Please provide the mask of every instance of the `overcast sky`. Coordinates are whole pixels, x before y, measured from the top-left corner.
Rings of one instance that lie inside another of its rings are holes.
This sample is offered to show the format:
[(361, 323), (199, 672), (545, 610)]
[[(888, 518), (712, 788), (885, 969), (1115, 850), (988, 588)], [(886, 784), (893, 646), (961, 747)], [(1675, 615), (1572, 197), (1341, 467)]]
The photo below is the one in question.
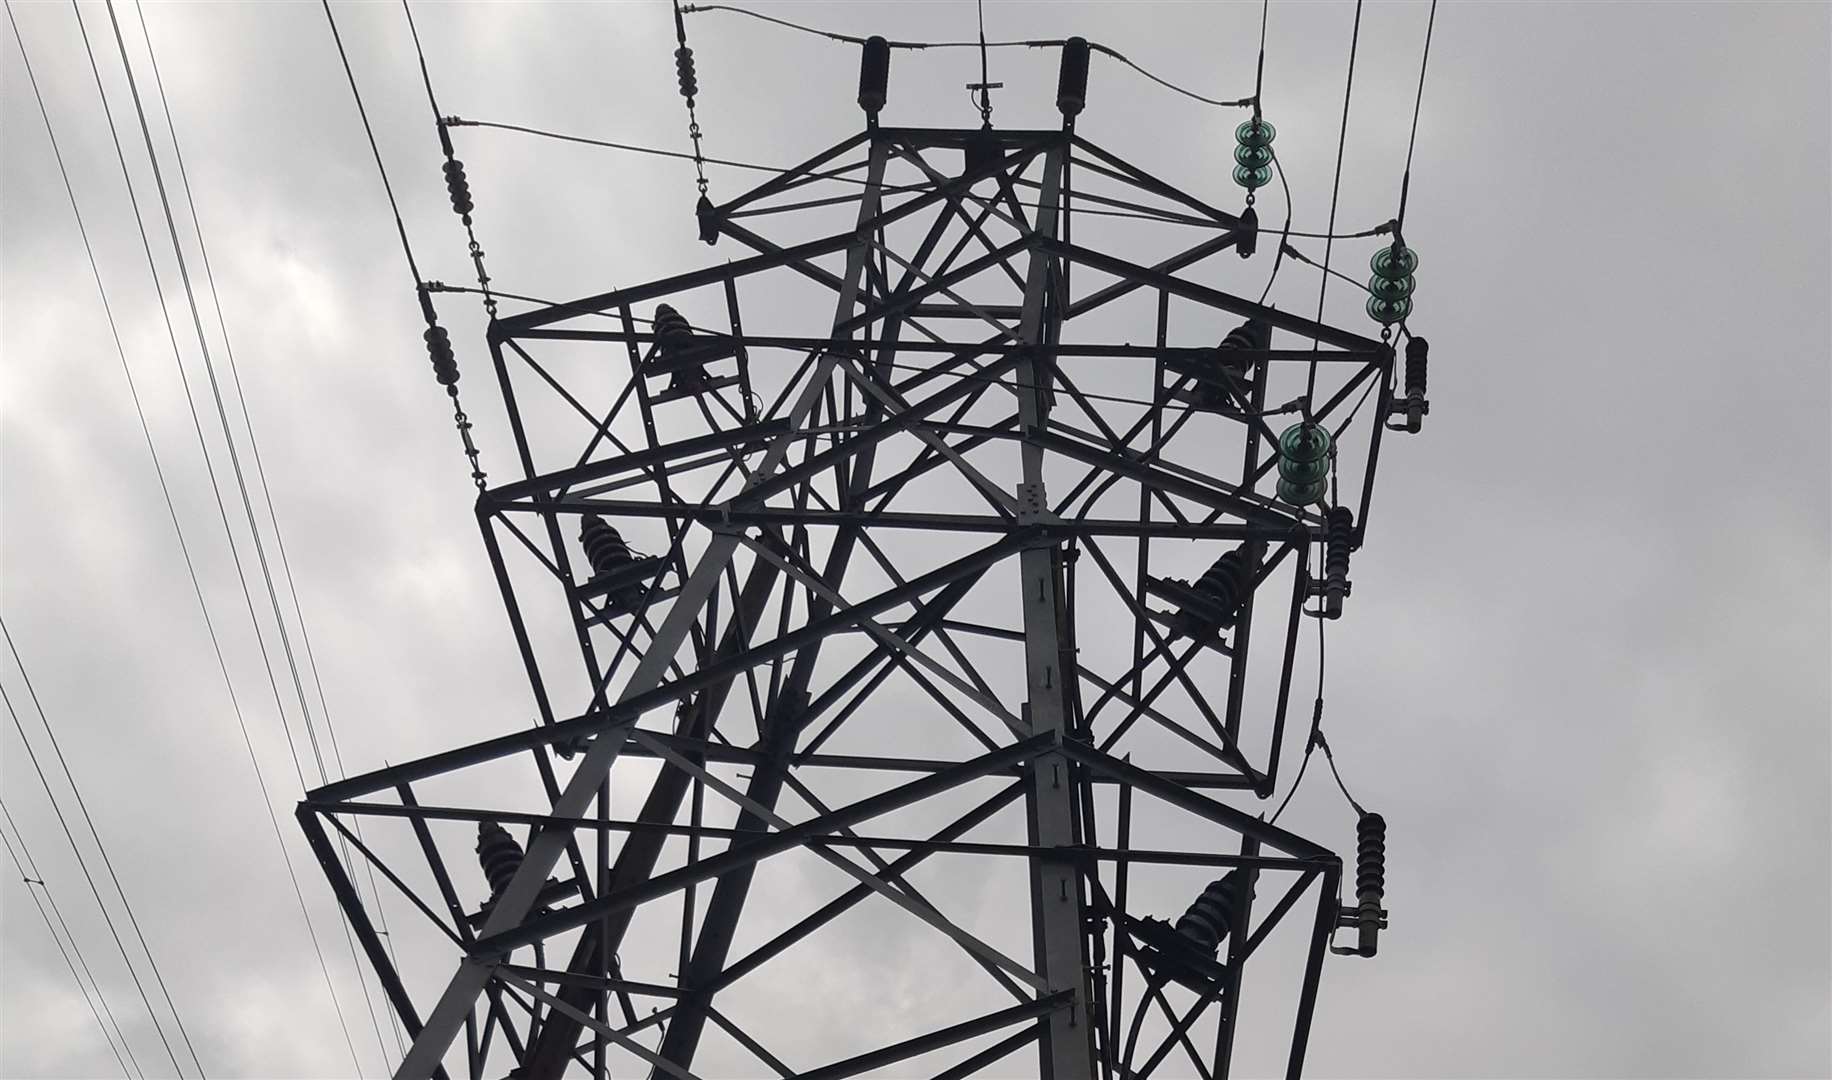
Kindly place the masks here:
[[(1832, 10), (1823, 4), (1445, 4), (1438, 13), (1407, 226), (1422, 259), (1414, 327), (1435, 346), (1427, 431), (1388, 452), (1349, 618), (1331, 628), (1328, 733), (1352, 787), (1390, 821), (1389, 931), (1378, 958), (1327, 965), (1310, 1073), (1330, 1077), (1825, 1077), (1832, 1069), (1832, 739), (1828, 311), (1832, 282)], [(418, 312), (321, 9), (315, 4), (148, 4), (146, 11), (344, 769), (354, 773), (522, 727), (533, 710), (470, 511), (473, 494), (419, 340)], [(0, 294), (0, 608), (206, 1069), (215, 1077), (347, 1076), (351, 1069), (184, 566), (18, 49), (4, 52)], [(367, 1075), (383, 1070), (328, 889), (289, 817), (299, 789), (70, 5), (20, 2), (15, 6), (252, 739)], [(685, 147), (665, 4), (416, 6), (444, 112), (657, 146)], [(583, 296), (727, 258), (694, 242), (688, 165), (473, 130), (458, 133), (492, 270), (503, 289), (554, 298)], [(749, 20), (711, 14), (692, 17), (708, 153), (786, 165), (857, 130), (855, 52)], [(990, 3), (990, 38), (1087, 36), (1211, 97), (1251, 93), (1259, 4)], [(427, 277), (461, 283), (469, 274), (400, 10), (339, 4), (337, 14)], [(1271, 5), (1264, 90), (1301, 230), (1325, 226), (1354, 5), (1285, 2)], [(0, 1073), (10, 1077), (120, 1074), (22, 883), (0, 886)], [(1359, 229), (1393, 216), (1427, 7), (1384, 2), (1364, 10), (1338, 221)], [(1235, 114), (1181, 99), (1098, 57), (1081, 134), (1227, 207), (1239, 198), (1226, 177)], [(172, 1072), (10, 721), (1, 741), (5, 801), (148, 1076)], [(221, 480), (231, 478), (104, 8), (83, 5)], [(978, 63), (967, 51), (896, 55), (888, 123), (976, 124), (964, 90)], [(971, 3), (783, 4), (768, 12), (850, 33), (927, 39), (971, 36)], [(993, 55), (1000, 126), (1054, 124), (1055, 56), (1013, 49)], [(487, 463), (508, 471), (511, 442), (489, 398), (476, 309), (445, 299)], [(1340, 850), (1353, 846), (1338, 795), (1313, 776), (1283, 822)], [(19, 670), (5, 657), (0, 681), (64, 796)], [(135, 10), (119, 9), (142, 95), (153, 91)], [(1317, 278), (1289, 269), (1273, 299), (1311, 311)], [(434, 949), (409, 965), (422, 994), (443, 985), (450, 958)], [(715, 197), (743, 189), (742, 175), (714, 173)], [(1365, 327), (1346, 293), (1331, 318)]]

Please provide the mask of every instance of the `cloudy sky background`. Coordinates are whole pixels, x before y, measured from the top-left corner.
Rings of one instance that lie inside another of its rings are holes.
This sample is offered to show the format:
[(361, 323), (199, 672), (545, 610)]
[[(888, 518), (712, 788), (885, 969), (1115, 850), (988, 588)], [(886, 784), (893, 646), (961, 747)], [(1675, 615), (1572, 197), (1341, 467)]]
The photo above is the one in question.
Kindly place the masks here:
[[(1832, 696), (1827, 673), (1832, 547), (1828, 361), (1832, 20), (1825, 5), (1449, 4), (1440, 9), (1407, 227), (1423, 258), (1416, 328), (1434, 342), (1433, 417), (1388, 453), (1350, 616), (1331, 631), (1328, 732), (1353, 787), (1390, 819), (1389, 933), (1378, 959), (1328, 965), (1311, 1061), (1314, 1076), (1832, 1076)], [(344, 767), (354, 773), (522, 726), (531, 706), (471, 516), (471, 489), (419, 342), (417, 311), (322, 13), (316, 5), (157, 5), (146, 9)], [(0, 606), (205, 1065), (214, 1076), (347, 1076), (349, 1065), (184, 568), (17, 49), (4, 52), (0, 410)], [(71, 7), (14, 6), (61, 142), (131, 365), (291, 854), (369, 1076), (381, 1065), (329, 894), (288, 816), (298, 790)], [(417, 9), (444, 111), (662, 147), (685, 144), (664, 4), (423, 6)], [(724, 259), (693, 241), (686, 163), (461, 131), (491, 269), (505, 289), (553, 298), (583, 295)], [(709, 154), (788, 164), (857, 128), (853, 51), (726, 15), (693, 18)], [(1086, 35), (1213, 97), (1250, 93), (1259, 5), (990, 3), (990, 37)], [(393, 5), (347, 6), (338, 15), (427, 277), (468, 279), (404, 22)], [(1325, 225), (1352, 4), (1272, 5), (1265, 92), (1301, 229)], [(21, 883), (0, 887), (0, 1075), (79, 1077), (119, 1072)], [(1365, 9), (1338, 222), (1360, 228), (1393, 215), (1426, 6), (1382, 3)], [(1224, 205), (1233, 115), (1175, 97), (1110, 64), (1097, 63), (1082, 134)], [(171, 1073), (12, 726), (1, 738), (5, 800), (148, 1074)], [(103, 8), (84, 5), (194, 389), (204, 378)], [(970, 53), (897, 54), (889, 122), (970, 125)], [(971, 35), (971, 4), (768, 5), (769, 12), (853, 33), (932, 39)], [(1055, 54), (995, 53), (1000, 125), (1052, 124)], [(510, 442), (481, 376), (480, 312), (445, 299), (487, 462), (506, 469)], [(1347, 845), (1339, 797), (1313, 776), (1284, 820), (1301, 833)], [(9, 656), (0, 679), (48, 768), (47, 746)], [(1274, 299), (1309, 311), (1316, 278), (1288, 267)], [(143, 95), (153, 89), (133, 8), (119, 9)], [(230, 483), (212, 413), (202, 421), (221, 480)], [(418, 973), (435, 986), (450, 972), (442, 957)], [(1346, 292), (1331, 316), (1358, 325)]]

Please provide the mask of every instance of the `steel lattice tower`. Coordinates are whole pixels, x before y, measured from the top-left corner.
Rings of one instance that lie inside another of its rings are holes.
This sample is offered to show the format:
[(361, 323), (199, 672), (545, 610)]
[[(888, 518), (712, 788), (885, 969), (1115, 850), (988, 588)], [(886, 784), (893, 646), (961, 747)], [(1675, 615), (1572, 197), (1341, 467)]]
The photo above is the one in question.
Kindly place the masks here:
[[(481, 492), (476, 514), (540, 716), (536, 725), (311, 791), (298, 816), (414, 1044), (397, 1076), (444, 1076), (448, 1053), (475, 1077), (552, 1078), (573, 1070), (695, 1077), (697, 1049), (714, 1036), (763, 1073), (834, 1079), (878, 1070), (947, 1077), (1017, 1070), (1030, 1043), (1047, 1080), (1145, 1075), (1169, 1061), (1228, 1076), (1248, 964), (1264, 942), (1290, 936), (1303, 964), (1283, 1054), (1300, 1073), (1324, 959), (1338, 926), (1356, 926), (1366, 955), (1385, 916), (1375, 893), (1341, 904), (1343, 859), (1235, 804), (1273, 793), (1305, 615), (1341, 612), (1348, 550), (1362, 541), (1385, 418), (1403, 412), (1389, 343), (1244, 300), (1257, 227), (1129, 164), (1077, 134), (1069, 107), (1061, 130), (867, 128), (756, 189), (700, 211), (701, 234), (755, 253), (714, 267), (498, 319), (488, 341), (523, 476)], [(839, 919), (869, 908), (888, 956), (909, 942), (958, 988), (958, 1009), (853, 999), (831, 1060), (785, 1060), (773, 1046), (771, 1008), (806, 1008), (818, 991), (794, 978)], [(411, 830), (424, 865), (381, 869), (445, 930), (459, 956), (437, 1001), (413, 1001), (330, 843), (342, 817)], [(1300, 418), (1333, 434), (1331, 511), (1276, 499), (1280, 427)], [(834, 868), (843, 878), (806, 889), (759, 885), (779, 865)], [(950, 895), (983, 880), (992, 896)]]

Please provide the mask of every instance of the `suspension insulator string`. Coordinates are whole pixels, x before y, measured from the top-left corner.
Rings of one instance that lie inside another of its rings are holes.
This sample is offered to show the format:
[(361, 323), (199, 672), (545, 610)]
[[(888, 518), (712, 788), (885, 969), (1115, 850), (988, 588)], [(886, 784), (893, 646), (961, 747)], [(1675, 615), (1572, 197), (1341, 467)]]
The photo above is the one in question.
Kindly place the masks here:
[(1353, 513), (1347, 506), (1335, 505), (1325, 513), (1326, 528), (1325, 579), (1323, 583), (1324, 618), (1338, 618), (1342, 615), (1343, 601), (1349, 589), (1348, 577), (1354, 530)]
[(466, 231), (468, 250), (482, 295), (483, 304), (492, 323), (498, 318), (497, 303), (484, 262), (484, 250), (477, 239), (473, 219), (474, 204), (464, 164), (457, 158), (448, 128), (456, 118), (445, 117), (439, 111), (430, 79), (430, 73), (408, 0), (402, 0), (402, 6), (413, 39), (426, 93), (435, 122), (444, 160), (442, 170), (452, 209), (459, 217)]
[(454, 425), (460, 436), (464, 452), (470, 464), (472, 481), (479, 491), (485, 490), (488, 475), (480, 468), (480, 454), (471, 433), (472, 424), (462, 406), (458, 388), (460, 375), (448, 331), (440, 325), (429, 295), (438, 283), (420, 283), (416, 288), (427, 328), (423, 334), (436, 381), (445, 388), (453, 406)]
[(703, 134), (697, 119), (697, 97), (699, 89), (694, 53), (688, 43), (682, 6), (678, 0), (674, 0), (673, 9), (677, 40), (674, 56), (679, 93), (685, 102), (689, 120), (688, 131), (692, 145), (692, 155), (696, 176), (695, 182), (698, 194), (695, 209), (700, 239), (709, 245), (715, 243), (719, 233), (715, 209), (709, 197), (702, 142)]
[[(401, 216), (399, 205), (376, 141), (373, 128), (328, 0), (323, 0), (322, 7), (333, 35), (353, 98), (394, 218), (401, 245), (427, 327), (423, 336), (437, 381), (445, 387), (454, 407), (454, 420), (470, 465), (473, 482), (480, 491), (484, 490), (487, 477), (479, 462), (479, 453), (471, 434), (471, 424), (460, 403), (457, 386), (459, 374), (448, 332), (438, 325), (436, 313), (430, 299), (430, 293), (440, 287), (437, 282), (428, 282), (420, 274)], [(429, 102), (432, 91), (428, 82)]]

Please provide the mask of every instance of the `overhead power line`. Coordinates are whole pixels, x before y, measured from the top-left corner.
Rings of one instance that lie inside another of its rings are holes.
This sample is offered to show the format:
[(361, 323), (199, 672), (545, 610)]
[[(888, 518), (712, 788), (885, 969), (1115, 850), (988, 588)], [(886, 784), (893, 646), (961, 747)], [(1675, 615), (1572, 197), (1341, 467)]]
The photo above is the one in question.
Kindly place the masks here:
[[(228, 517), (226, 507), (202, 430), (201, 419), (197, 411), (170, 317), (164, 298), (163, 286), (152, 251), (130, 172), (127, 165), (125, 154), (108, 103), (99, 68), (80, 8), (73, 1), (72, 9), (77, 21), (103, 113), (106, 120), (136, 223), (162, 317), (189, 411), (219, 515), (234, 564), (237, 578), (263, 660), (286, 745), (302, 789), (307, 787), (303, 771), (280, 698), (278, 684), (273, 672), (264, 637), (254, 610), (252, 595), (248, 589), (239, 551)], [(271, 823), (275, 824), (276, 838), (280, 839), (277, 821), (274, 817), (264, 778), (261, 774), (239, 705), (235, 703), (237, 718), (263, 793), (263, 801), (267, 804)], [(181, 549), (185, 551), (187, 567), (192, 576), (192, 582), (201, 606), (203, 602), (202, 595), (195, 573), (195, 567), (190, 558), (188, 548), (184, 543), (175, 512), (169, 500), (169, 489), (164, 489), (168, 502), (168, 511), (180, 535)], [(233, 685), (223, 661), (219, 641), (208, 615), (207, 606), (204, 606), (206, 625), (210, 628), (213, 644), (234, 704)], [(327, 967), (324, 973), (340, 1023), (345, 1026), (346, 1044), (350, 1042), (340, 1003), (336, 1001), (335, 990), (331, 986)], [(304, 911), (304, 901), (291, 866), (290, 856), (286, 856), (287, 868)], [(314, 949), (318, 949), (315, 934), (311, 929), (308, 914), (307, 919), (308, 931), (312, 934)], [(351, 1045), (352, 1061), (356, 1061), (353, 1045)], [(152, 447), (149, 433), (148, 439), (149, 451)], [(284, 843), (281, 838), (282, 851), (285, 856)], [(163, 470), (160, 471), (163, 489)], [(122, 358), (125, 369), (125, 357), (123, 352)], [(318, 952), (322, 966), (322, 953)], [(125, 63), (125, 53), (123, 49), (123, 59)]]
[[(338, 778), (342, 779), (345, 774), (341, 749), (329, 709), (304, 613), (284, 541), (283, 530), (274, 502), (272, 488), (267, 479), (255, 429), (239, 376), (239, 371), (208, 254), (206, 243), (170, 106), (140, 0), (135, 0), (135, 7), (148, 53), (149, 64), (155, 77), (155, 86), (166, 122), (182, 189), (191, 218), (207, 286), (210, 293), (219, 332), (222, 337), (226, 361), (230, 373), (231, 381), (247, 432), (257, 485), (262, 493), (268, 518), (273, 526), (275, 543), (283, 579), (286, 585), (306, 656), (306, 664), (319, 700), (320, 715), (324, 721)], [(284, 619), (269, 576), (267, 584), (275, 619), (280, 628), (302, 713), (310, 726), (310, 716), (304, 689), (299, 684), (298, 668), (285, 633)], [(370, 885), (379, 913), (381, 909), (381, 897), (371, 873)], [(401, 1037), (397, 1026), (393, 1033), (398, 1047)], [(255, 532), (255, 540), (258, 550), (261, 544), (259, 533)], [(359, 985), (361, 985), (361, 964), (357, 962)], [(346, 862), (351, 861), (347, 847), (343, 852)], [(355, 962), (354, 943), (350, 942), (353, 962)], [(225, 438), (230, 438), (225, 418)], [(264, 576), (268, 566), (263, 558)], [(321, 759), (320, 769), (323, 776), (324, 765)], [(250, 509), (250, 520), (252, 529), (253, 513)], [(385, 913), (382, 917), (384, 928), (386, 924)], [(233, 453), (233, 439), (229, 442)], [(392, 1019), (392, 1005), (388, 1008)], [(388, 1056), (384, 1046), (383, 1057)], [(368, 996), (365, 984), (365, 1000)]]
[[(97, 1009), (96, 1000), (100, 1000), (102, 1010), (108, 1013), (108, 1022), (114, 1024), (114, 1036), (122, 1034), (99, 984), (95, 979), (49, 888), (25, 844), (24, 836), (1, 799), (0, 810), (18, 841), (17, 852), (12, 841), (0, 829), (0, 837), (27, 890), (46, 925), (47, 931), (56, 945), (124, 1076), (143, 1075), (136, 1060), (130, 1074), (128, 1062), (133, 1057), (122, 1035), (119, 1048)], [(72, 951), (94, 988), (93, 996), (77, 970), (77, 963), (72, 961)], [(52, 922), (51, 913), (55, 913), (57, 922), (64, 929), (61, 937)], [(123, 1048), (127, 1050), (128, 1060), (122, 1057)], [(67, 948), (64, 942), (66, 937), (70, 943)]]
[[(164, 1049), (181, 1078), (184, 1070), (167, 1035), (92, 873), (80, 846), (4, 685), (0, 683), (0, 695), (62, 829), (68, 844), (82, 872)], [(12, 641), (4, 620), (0, 616), (0, 629), (11, 651), (71, 790), (121, 903), (162, 992), (166, 988), (156, 961), (142, 934), (130, 900), (123, 889), (84, 799), (69, 769), (57, 739)], [(166, 991), (165, 998), (188, 1049), (190, 1044), (170, 995)], [(192, 1050), (192, 1061), (202, 1076), (201, 1066)]]
[[(447, 126), (500, 130), (612, 150), (691, 161), (695, 158), (691, 153), (571, 134), (523, 125), (451, 116), (445, 118)], [(703, 158), (704, 164), (779, 175), (831, 181), (865, 188), (871, 184), (862, 178), (845, 175), (840, 170), (802, 171), (759, 163), (707, 156)], [(1078, 200), (1072, 207), (1062, 208), (1062, 212), (1080, 215), (1146, 220), (1213, 230), (1224, 230), (1229, 227), (1218, 222), (1189, 215), (1169, 214), (1147, 214), (1085, 207)], [(1393, 222), (1388, 222), (1365, 229), (1335, 234), (1284, 229), (1278, 231), (1279, 236), (1306, 239), (1359, 239), (1385, 235), (1393, 231)], [(877, 187), (881, 195), (888, 195), (927, 190), (927, 184), (898, 185), (886, 184)], [(1039, 203), (1015, 199), (1016, 204), (1031, 209), (1038, 209)]]
[(1428, 16), (1428, 22), (1421, 55), (1420, 70), (1413, 114), (1409, 136), (1406, 160), (1402, 177), (1401, 193), (1397, 220), (1403, 224), (1407, 204), (1411, 168), (1417, 133), (1435, 18), (1437, 0), (1432, 0)]
[[(1359, 31), (1362, 9), (1362, 0), (1356, 1), (1345, 85), (1345, 92), (1327, 232), (1334, 234), (1350, 110), (1356, 56), (1358, 51)], [(1329, 266), (1334, 240), (1328, 240), (1326, 245), (1316, 318), (1322, 322), (1329, 275)], [(1312, 361), (1307, 378), (1307, 397), (1314, 393), (1317, 365)]]
[[(460, 435), (463, 449), (470, 464), (472, 479), (480, 492), (486, 487), (486, 474), (481, 467), (479, 451), (471, 434), (472, 425), (461, 404), (457, 385), (459, 375), (447, 331), (437, 325), (435, 313), (413, 254), (389, 177), (333, 12), (327, 0), (321, 0), (321, 6), (334, 40), (363, 128), (392, 210), (401, 244), (428, 327), (425, 337), (436, 373), (452, 401), (454, 426)], [(481, 251), (477, 250), (474, 256), (481, 261)]]
[[(1255, 98), (1219, 99), (1208, 97), (1156, 75), (1112, 47), (1095, 42), (1088, 42), (1090, 49), (1115, 60), (1147, 79), (1172, 92), (1210, 106), (1229, 108), (1250, 107)], [(819, 29), (733, 5), (715, 4), (687, 4), (680, 9), (683, 14), (719, 12), (738, 14), (800, 32), (848, 44), (864, 45), (866, 38)], [(888, 41), (891, 48), (908, 50), (1006, 48), (1039, 48), (1060, 47), (1065, 44), (1063, 38), (1001, 41)]]

